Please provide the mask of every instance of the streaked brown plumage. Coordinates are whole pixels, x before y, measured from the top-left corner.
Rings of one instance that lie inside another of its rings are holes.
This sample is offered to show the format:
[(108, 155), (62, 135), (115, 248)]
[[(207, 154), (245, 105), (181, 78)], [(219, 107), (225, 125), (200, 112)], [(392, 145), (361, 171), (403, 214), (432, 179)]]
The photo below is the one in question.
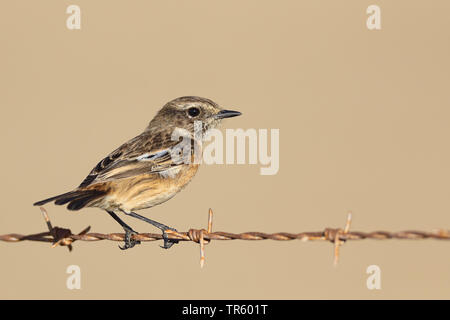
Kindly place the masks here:
[[(198, 170), (198, 164), (194, 163), (194, 144), (201, 151), (201, 142), (194, 133), (194, 121), (201, 121), (203, 133), (208, 130), (217, 127), (223, 118), (238, 116), (239, 112), (221, 109), (217, 104), (208, 99), (190, 96), (178, 98), (167, 103), (157, 114), (141, 134), (125, 143), (112, 152), (95, 166), (76, 190), (37, 202), (33, 205), (41, 205), (53, 201), (58, 205), (68, 204), (67, 209), (72, 210), (78, 210), (84, 207), (97, 207), (105, 210), (123, 226), (128, 235), (124, 248), (131, 248), (136, 242), (131, 240), (131, 234), (135, 232), (118, 217), (117, 213), (121, 212), (146, 221), (164, 230), (171, 228), (139, 215), (133, 211), (152, 207), (170, 199), (186, 186)], [(178, 129), (183, 129), (181, 137), (184, 137), (190, 141), (191, 159), (190, 163), (175, 161), (172, 156), (175, 147), (180, 144), (180, 140), (172, 140), (172, 133)], [(166, 249), (172, 245), (169, 241), (164, 241)]]

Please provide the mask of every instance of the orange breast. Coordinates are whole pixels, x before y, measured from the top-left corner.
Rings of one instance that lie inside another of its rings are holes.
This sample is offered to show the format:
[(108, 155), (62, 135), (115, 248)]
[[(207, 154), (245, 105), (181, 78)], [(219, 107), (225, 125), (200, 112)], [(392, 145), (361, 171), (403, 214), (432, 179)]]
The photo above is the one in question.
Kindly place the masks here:
[(110, 210), (121, 209), (128, 212), (155, 206), (168, 200), (174, 196), (189, 183), (198, 170), (198, 164), (187, 164), (176, 167), (170, 171), (159, 173), (143, 174), (133, 177), (106, 182), (100, 187), (108, 190), (107, 195), (97, 203), (93, 203), (92, 206), (99, 207), (106, 210)]

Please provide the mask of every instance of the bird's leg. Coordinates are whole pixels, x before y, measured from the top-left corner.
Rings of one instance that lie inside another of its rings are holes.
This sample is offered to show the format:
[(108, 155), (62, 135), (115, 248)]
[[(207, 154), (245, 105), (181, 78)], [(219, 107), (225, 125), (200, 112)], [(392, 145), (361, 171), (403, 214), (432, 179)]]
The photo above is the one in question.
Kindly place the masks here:
[(177, 230), (168, 226), (140, 215), (136, 213), (132, 212), (121, 211), (130, 216), (146, 222), (158, 228), (162, 231), (162, 235), (164, 240), (164, 245), (160, 247), (165, 249), (169, 249), (174, 244), (178, 243), (180, 241), (178, 240), (172, 239), (168, 239), (168, 234), (167, 236), (166, 230), (171, 230), (176, 232)]
[(125, 250), (133, 247), (137, 244), (140, 244), (140, 242), (141, 241), (132, 239), (131, 236), (134, 234), (139, 234), (136, 232), (113, 212), (111, 211), (107, 211), (123, 228), (125, 232), (125, 240), (124, 238), (125, 243), (123, 247), (119, 246), (120, 250)]

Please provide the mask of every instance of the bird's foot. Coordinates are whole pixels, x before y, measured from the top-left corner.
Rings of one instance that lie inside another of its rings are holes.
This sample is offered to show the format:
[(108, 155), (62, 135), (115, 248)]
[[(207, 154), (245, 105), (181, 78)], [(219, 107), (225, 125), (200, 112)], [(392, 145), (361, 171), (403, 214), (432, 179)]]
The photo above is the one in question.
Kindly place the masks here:
[(132, 248), (137, 244), (140, 244), (141, 242), (132, 238), (132, 235), (137, 235), (138, 233), (131, 229), (128, 229), (124, 228), (125, 232), (125, 236), (124, 241), (125, 242), (123, 247), (119, 246), (120, 249), (122, 250), (126, 250)]
[(166, 229), (162, 229), (163, 234), (162, 234), (164, 242), (164, 246), (159, 246), (164, 249), (168, 249), (172, 247), (175, 244), (179, 243), (179, 240), (175, 239), (169, 239), (166, 230), (169, 230), (177, 232), (177, 230), (173, 228), (167, 227)]

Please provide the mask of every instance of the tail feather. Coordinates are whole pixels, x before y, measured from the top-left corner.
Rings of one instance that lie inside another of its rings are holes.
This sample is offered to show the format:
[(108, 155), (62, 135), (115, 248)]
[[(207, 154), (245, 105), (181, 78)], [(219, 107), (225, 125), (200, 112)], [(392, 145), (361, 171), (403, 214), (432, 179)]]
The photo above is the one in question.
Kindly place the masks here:
[(69, 192), (56, 196), (34, 203), (33, 205), (38, 206), (44, 205), (49, 202), (55, 201), (55, 205), (63, 205), (69, 203), (67, 208), (70, 210), (78, 210), (86, 206), (90, 202), (99, 198), (105, 195), (105, 191), (95, 190), (77, 190)]
[(96, 192), (98, 193), (91, 193), (82, 195), (72, 200), (67, 207), (70, 210), (78, 210), (84, 207), (89, 203), (92, 201), (97, 199), (104, 195), (104, 193)]
[(67, 197), (74, 196), (76, 192), (77, 191), (72, 191), (70, 192), (69, 192), (59, 195), (46, 199), (39, 201), (33, 204), (35, 206), (40, 206), (45, 204), (49, 202), (56, 201), (54, 200), (62, 199)]

